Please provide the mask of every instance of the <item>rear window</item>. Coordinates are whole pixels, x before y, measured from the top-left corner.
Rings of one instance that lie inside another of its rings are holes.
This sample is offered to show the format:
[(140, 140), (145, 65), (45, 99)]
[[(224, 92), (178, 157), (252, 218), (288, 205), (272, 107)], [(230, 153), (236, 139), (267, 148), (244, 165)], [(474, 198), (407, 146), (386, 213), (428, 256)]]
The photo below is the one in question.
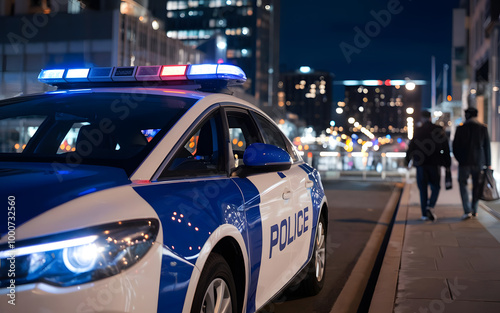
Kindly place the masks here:
[(9, 99), (0, 102), (0, 161), (52, 162), (77, 163), (123, 167), (129, 173), (135, 169), (156, 144), (175, 123), (197, 100), (188, 98), (128, 93), (58, 93)]

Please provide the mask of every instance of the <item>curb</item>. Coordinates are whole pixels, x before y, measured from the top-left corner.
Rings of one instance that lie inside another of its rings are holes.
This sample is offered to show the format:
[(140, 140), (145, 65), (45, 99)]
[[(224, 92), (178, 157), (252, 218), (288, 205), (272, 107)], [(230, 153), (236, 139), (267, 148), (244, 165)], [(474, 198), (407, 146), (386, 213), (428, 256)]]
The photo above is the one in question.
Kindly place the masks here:
[(479, 207), (486, 211), (493, 216), (500, 220), (500, 213), (490, 208), (487, 204), (482, 201), (479, 201)]
[(369, 280), (375, 263), (388, 228), (401, 197), (402, 184), (396, 184), (395, 190), (392, 193), (373, 231), (348, 279), (330, 312), (331, 313), (346, 313), (357, 312), (364, 294), (367, 284)]
[(397, 289), (400, 265), (407, 218), (411, 188), (411, 184), (405, 184), (402, 194), (399, 207), (389, 241), (380, 272), (369, 308), (369, 313), (388, 312), (393, 312)]

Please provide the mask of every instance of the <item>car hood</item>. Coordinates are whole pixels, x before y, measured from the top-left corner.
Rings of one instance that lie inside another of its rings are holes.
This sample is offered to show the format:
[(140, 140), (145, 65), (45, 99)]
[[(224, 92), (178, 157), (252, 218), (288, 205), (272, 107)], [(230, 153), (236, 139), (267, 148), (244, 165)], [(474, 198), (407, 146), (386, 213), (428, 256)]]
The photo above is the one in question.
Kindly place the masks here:
[[(0, 162), (0, 193), (2, 201), (7, 202), (9, 198), (15, 197), (15, 206), (9, 211), (15, 211), (15, 215), (7, 213), (0, 220), (0, 237), (7, 233), (9, 225), (16, 227), (54, 207), (82, 196), (108, 188), (129, 184), (131, 183), (124, 170), (118, 168), (88, 165), (79, 165), (72, 168), (66, 167), (62, 170), (52, 164), (42, 163), (32, 163)], [(14, 217), (9, 220), (7, 216)]]

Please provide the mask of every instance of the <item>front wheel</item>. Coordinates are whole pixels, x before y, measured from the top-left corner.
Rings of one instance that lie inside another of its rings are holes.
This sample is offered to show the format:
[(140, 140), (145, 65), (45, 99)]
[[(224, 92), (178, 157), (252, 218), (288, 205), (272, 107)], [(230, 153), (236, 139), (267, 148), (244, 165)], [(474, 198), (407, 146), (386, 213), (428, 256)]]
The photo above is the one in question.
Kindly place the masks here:
[(237, 313), (237, 307), (236, 290), (232, 273), (230, 267), (222, 256), (216, 253), (212, 253), (207, 260), (199, 281), (195, 294), (191, 311), (191, 313)]
[(306, 276), (301, 285), (301, 288), (305, 296), (311, 296), (315, 295), (319, 293), (323, 287), (325, 278), (326, 260), (326, 246), (327, 230), (325, 221), (323, 216), (321, 215), (317, 228), (312, 257), (310, 262), (306, 268)]

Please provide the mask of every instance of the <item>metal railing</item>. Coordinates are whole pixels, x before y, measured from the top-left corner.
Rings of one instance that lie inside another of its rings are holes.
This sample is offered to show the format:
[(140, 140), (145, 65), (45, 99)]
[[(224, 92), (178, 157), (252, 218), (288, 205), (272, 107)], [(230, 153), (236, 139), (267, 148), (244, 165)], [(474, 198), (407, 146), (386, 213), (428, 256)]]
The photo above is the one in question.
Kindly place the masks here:
[(405, 163), (406, 152), (350, 152), (320, 151), (312, 151), (303, 153), (303, 159), (317, 169), (326, 178), (338, 178), (342, 176), (353, 176), (365, 178), (372, 177), (384, 179), (388, 177), (408, 177), (412, 172), (407, 167)]

